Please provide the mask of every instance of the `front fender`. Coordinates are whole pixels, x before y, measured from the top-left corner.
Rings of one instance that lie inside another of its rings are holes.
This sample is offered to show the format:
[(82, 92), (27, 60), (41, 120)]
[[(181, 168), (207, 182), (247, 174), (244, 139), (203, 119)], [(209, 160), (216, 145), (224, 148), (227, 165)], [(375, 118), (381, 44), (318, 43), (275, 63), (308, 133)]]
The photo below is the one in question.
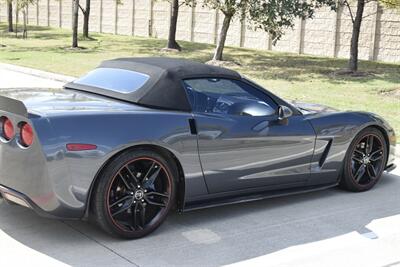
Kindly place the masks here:
[(389, 154), (387, 165), (390, 165), (394, 160), (396, 140), (393, 128), (384, 120), (380, 117), (374, 114), (365, 112), (335, 112), (331, 113), (318, 113), (305, 115), (313, 127), (316, 133), (316, 141), (314, 155), (311, 164), (311, 178), (310, 183), (315, 184), (320, 184), (338, 181), (342, 172), (344, 158), (349, 147), (352, 141), (359, 132), (368, 127), (372, 126), (381, 130), (388, 142)]

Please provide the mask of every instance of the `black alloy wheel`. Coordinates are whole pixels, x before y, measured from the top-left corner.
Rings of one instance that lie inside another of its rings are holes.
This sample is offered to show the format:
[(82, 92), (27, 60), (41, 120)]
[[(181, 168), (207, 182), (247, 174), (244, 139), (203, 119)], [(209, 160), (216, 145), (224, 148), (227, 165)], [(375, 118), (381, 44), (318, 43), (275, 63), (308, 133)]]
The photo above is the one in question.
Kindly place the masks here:
[(353, 191), (365, 191), (371, 189), (378, 181), (381, 177), (384, 170), (387, 158), (387, 147), (386, 142), (381, 132), (374, 128), (367, 128), (360, 133), (353, 141), (349, 149), (346, 159), (343, 176), (340, 184), (346, 189)]
[(106, 177), (100, 181), (97, 188), (95, 210), (97, 214), (98, 220), (102, 228), (110, 232), (126, 238), (137, 238), (142, 237), (152, 232), (162, 223), (175, 202), (175, 186), (173, 176), (176, 172), (172, 164), (156, 153), (152, 151), (132, 151), (117, 158), (111, 165), (102, 177)]

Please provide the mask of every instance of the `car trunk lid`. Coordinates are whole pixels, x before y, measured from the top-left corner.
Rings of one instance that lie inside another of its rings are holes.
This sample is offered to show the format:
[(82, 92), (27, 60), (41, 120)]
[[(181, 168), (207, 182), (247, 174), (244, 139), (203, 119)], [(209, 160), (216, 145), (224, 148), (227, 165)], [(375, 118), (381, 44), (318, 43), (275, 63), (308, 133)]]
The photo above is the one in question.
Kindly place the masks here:
[(72, 112), (77, 114), (83, 112), (103, 112), (107, 111), (111, 112), (122, 111), (132, 111), (136, 110), (141, 111), (147, 110), (147, 108), (117, 100), (88, 93), (84, 93), (72, 90), (64, 89), (30, 89), (16, 89), (2, 90), (2, 95), (8, 99), (14, 100), (13, 104), (10, 104), (8, 108), (12, 108), (19, 113), (24, 113), (31, 118), (38, 116), (45, 116), (69, 113)]

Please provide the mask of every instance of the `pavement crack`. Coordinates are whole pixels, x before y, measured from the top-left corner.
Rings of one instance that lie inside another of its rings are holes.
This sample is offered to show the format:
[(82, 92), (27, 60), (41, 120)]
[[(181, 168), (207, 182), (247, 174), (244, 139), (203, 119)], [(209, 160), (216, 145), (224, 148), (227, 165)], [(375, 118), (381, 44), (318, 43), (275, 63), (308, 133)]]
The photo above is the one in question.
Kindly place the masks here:
[(106, 249), (112, 253), (126, 261), (136, 267), (140, 267), (140, 265), (139, 265), (127, 258), (120, 254), (114, 250), (108, 247), (104, 244), (87, 234), (80, 230), (65, 222), (66, 221), (60, 221), (68, 227), (84, 236), (88, 239), (92, 241)]

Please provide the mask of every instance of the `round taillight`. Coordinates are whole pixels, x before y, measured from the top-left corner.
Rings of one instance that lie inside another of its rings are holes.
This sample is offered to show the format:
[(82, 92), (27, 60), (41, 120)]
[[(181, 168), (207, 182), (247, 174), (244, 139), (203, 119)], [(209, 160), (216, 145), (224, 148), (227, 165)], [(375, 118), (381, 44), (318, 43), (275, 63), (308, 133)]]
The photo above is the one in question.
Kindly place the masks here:
[(4, 117), (3, 120), (3, 137), (8, 141), (12, 139), (14, 137), (15, 133), (13, 124), (11, 120), (6, 117)]
[(23, 146), (28, 147), (32, 145), (33, 141), (33, 137), (34, 137), (33, 133), (33, 129), (32, 128), (28, 123), (24, 123), (21, 127), (21, 142)]

